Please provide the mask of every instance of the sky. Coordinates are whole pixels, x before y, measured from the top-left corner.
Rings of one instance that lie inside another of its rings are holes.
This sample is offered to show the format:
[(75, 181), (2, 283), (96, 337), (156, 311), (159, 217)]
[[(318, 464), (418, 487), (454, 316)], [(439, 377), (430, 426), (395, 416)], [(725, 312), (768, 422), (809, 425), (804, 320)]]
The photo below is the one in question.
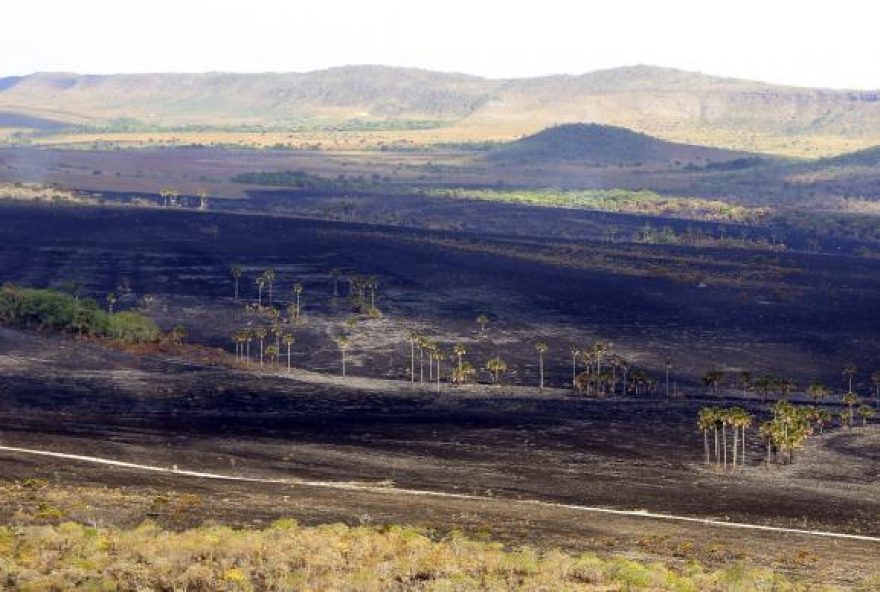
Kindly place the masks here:
[(42, 70), (100, 74), (130, 72), (299, 72), (352, 64), (378, 64), (467, 73), (498, 78), (580, 73), (626, 65), (648, 64), (783, 84), (860, 89), (880, 89), (880, 43), (875, 32), (880, 22), (880, 3), (869, 0), (802, 1), (780, 0), (571, 0), (509, 1), (481, 0), (77, 0), (3, 0), (0, 34), (0, 75), (20, 75)]

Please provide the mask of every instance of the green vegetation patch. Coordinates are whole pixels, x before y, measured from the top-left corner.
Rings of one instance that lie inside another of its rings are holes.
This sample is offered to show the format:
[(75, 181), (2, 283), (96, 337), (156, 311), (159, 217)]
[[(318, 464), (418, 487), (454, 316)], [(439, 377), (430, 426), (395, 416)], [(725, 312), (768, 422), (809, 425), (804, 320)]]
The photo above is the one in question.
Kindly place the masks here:
[(51, 289), (31, 289), (5, 284), (0, 289), (0, 323), (20, 328), (72, 333), (82, 336), (103, 337), (130, 343), (156, 342), (161, 336), (161, 331), (153, 320), (139, 313), (130, 311), (110, 313), (100, 309), (95, 301), (88, 299), (78, 299), (71, 295)]
[(427, 195), (445, 197), (494, 201), (548, 207), (558, 207), (685, 218), (703, 220), (745, 222), (755, 222), (761, 220), (771, 212), (768, 208), (736, 205), (722, 201), (688, 197), (665, 196), (648, 190), (611, 189), (607, 190), (557, 190), (553, 189), (531, 190), (475, 189), (456, 188), (452, 189), (430, 189), (423, 192)]

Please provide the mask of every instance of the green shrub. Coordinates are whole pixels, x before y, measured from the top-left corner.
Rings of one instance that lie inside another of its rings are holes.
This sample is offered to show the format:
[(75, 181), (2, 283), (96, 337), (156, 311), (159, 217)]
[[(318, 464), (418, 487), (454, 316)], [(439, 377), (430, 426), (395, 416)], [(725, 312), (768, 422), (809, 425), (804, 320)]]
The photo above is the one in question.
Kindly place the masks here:
[(95, 301), (87, 299), (78, 299), (71, 295), (51, 289), (31, 289), (5, 284), (0, 289), (0, 323), (20, 328), (72, 333), (82, 336), (107, 337), (129, 342), (149, 342), (158, 340), (160, 333), (159, 327), (149, 318), (141, 314), (133, 312), (123, 312), (111, 314), (100, 309)]

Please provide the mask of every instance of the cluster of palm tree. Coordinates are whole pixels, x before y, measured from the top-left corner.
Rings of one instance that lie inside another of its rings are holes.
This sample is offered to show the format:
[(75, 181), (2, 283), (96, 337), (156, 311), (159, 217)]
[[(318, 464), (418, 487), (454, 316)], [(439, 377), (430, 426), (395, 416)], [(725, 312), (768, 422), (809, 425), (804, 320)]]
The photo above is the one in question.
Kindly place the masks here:
[[(569, 348), (572, 364), (572, 383), (575, 390), (588, 396), (602, 397), (615, 394), (630, 395), (657, 394), (659, 385), (656, 379), (651, 378), (645, 370), (634, 366), (624, 358), (612, 351), (613, 344), (605, 342), (597, 342), (590, 346), (583, 348), (573, 344)], [(587, 365), (582, 372), (578, 373), (578, 359)]]
[(179, 205), (179, 201), (180, 195), (179, 191), (173, 188), (167, 187), (160, 189), (159, 194), (165, 207), (175, 207)]
[[(810, 436), (817, 433), (821, 436), (834, 417), (827, 409), (811, 405), (796, 405), (782, 399), (772, 406), (772, 417), (759, 426), (759, 432), (766, 442), (766, 463), (768, 467), (773, 463), (783, 460), (790, 465), (794, 460), (794, 452), (804, 444)], [(754, 417), (740, 407), (722, 408), (711, 406), (700, 409), (697, 416), (697, 427), (703, 434), (705, 462), (708, 466), (714, 462), (718, 468), (745, 466), (746, 429), (752, 425)], [(866, 405), (857, 406), (860, 402), (857, 396), (850, 393), (842, 399), (848, 408), (837, 416), (842, 426), (849, 429), (857, 413), (862, 419), (863, 426), (874, 413), (874, 409)], [(732, 464), (728, 465), (727, 432), (729, 427), (733, 432), (733, 445)], [(714, 433), (714, 460), (710, 452), (709, 432)], [(741, 451), (738, 459), (738, 444)]]
[[(299, 317), (301, 305), (299, 299), (302, 289), (299, 283), (295, 283), (292, 293), (296, 301), (287, 308), (288, 316), (284, 317), (279, 309), (272, 305), (262, 305), (262, 285), (273, 285), (276, 279), (275, 273), (271, 270), (259, 276), (263, 283), (257, 282), (261, 289), (258, 303), (245, 304), (245, 312), (249, 319), (247, 325), (232, 334), (231, 339), (235, 347), (236, 358), (250, 365), (251, 359), (251, 345), (255, 340), (258, 344), (258, 359), (260, 367), (264, 367), (266, 358), (274, 365), (280, 361), (282, 353), (282, 343), (286, 348), (287, 371), (291, 371), (292, 346), (295, 342), (295, 337), (288, 327)], [(273, 338), (274, 342), (266, 343), (269, 337)]]
[(782, 452), (790, 465), (794, 459), (794, 451), (803, 445), (806, 440), (813, 434), (816, 427), (820, 427), (820, 432), (824, 430), (824, 426), (831, 417), (826, 410), (817, 408), (813, 406), (800, 406), (794, 405), (782, 399), (773, 406), (773, 418), (761, 424), (759, 432), (766, 439), (767, 447), (767, 456), (766, 461), (768, 468), (776, 455)]
[[(379, 285), (378, 280), (375, 276), (370, 276), (352, 275), (347, 278), (349, 286), (349, 299), (353, 312), (364, 314), (372, 318), (377, 318), (381, 316), (381, 313), (377, 307), (376, 302), (377, 293)], [(336, 284), (338, 275), (334, 277), (334, 293), (338, 293), (338, 287)]]
[[(742, 371), (732, 376), (733, 380), (730, 386), (741, 390), (742, 394), (746, 396), (753, 391), (759, 394), (763, 403), (772, 398), (779, 400), (786, 400), (799, 387), (795, 382), (783, 377), (767, 374), (760, 375), (755, 378), (750, 371)], [(820, 381), (814, 381), (806, 386), (804, 392), (817, 404), (824, 399), (832, 396), (835, 392)], [(717, 395), (720, 387), (724, 386), (725, 372), (720, 370), (710, 370), (704, 374), (702, 381), (705, 386), (712, 389), (713, 393)], [(846, 364), (841, 371), (846, 383), (847, 389), (842, 396), (847, 397), (859, 396), (854, 392), (854, 380), (858, 375), (858, 368), (853, 364)], [(876, 409), (880, 409), (880, 371), (875, 371), (870, 378), (873, 388)]]
[[(406, 339), (410, 346), (411, 359), (410, 370), (410, 383), (416, 383), (416, 352), (418, 352), (418, 382), (424, 383), (426, 378), (425, 373), (425, 361), (428, 361), (428, 370), (427, 381), (436, 383), (439, 393), (441, 382), (441, 362), (447, 355), (440, 344), (413, 330), (409, 330)], [(473, 367), (462, 358), (466, 353), (465, 345), (457, 344), (453, 348), (453, 354), (457, 359), (457, 367), (453, 371), (452, 378), (453, 382), (460, 383), (467, 382), (467, 377), (474, 374)]]
[[(720, 408), (716, 407), (704, 407), (698, 412), (697, 425), (703, 434), (705, 462), (708, 466), (713, 462), (710, 453), (709, 434), (711, 430), (714, 435), (714, 462), (717, 468), (726, 470), (745, 466), (746, 446), (746, 430), (752, 425), (754, 417), (741, 407)], [(729, 464), (727, 432), (729, 428), (732, 433), (732, 451)]]

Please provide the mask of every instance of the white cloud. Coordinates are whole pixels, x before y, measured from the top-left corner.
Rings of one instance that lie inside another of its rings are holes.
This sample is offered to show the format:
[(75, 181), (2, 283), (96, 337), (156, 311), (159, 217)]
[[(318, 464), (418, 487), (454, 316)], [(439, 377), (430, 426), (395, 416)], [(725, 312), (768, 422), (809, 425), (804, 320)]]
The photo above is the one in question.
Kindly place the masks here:
[(13, 0), (3, 7), (4, 28), (0, 38), (0, 74), (22, 74), (34, 71), (61, 70), (94, 73), (161, 71), (303, 71), (344, 64), (371, 63), (412, 66), (501, 77), (583, 72), (622, 65), (646, 63), (789, 84), (880, 89), (877, 46), (873, 29), (880, 16), (880, 7), (865, 1), (816, 2), (781, 0), (718, 2), (687, 0), (618, 0), (608, 1), (544, 0), (531, 2), (463, 0), (428, 2), (412, 0), (236, 0)]

